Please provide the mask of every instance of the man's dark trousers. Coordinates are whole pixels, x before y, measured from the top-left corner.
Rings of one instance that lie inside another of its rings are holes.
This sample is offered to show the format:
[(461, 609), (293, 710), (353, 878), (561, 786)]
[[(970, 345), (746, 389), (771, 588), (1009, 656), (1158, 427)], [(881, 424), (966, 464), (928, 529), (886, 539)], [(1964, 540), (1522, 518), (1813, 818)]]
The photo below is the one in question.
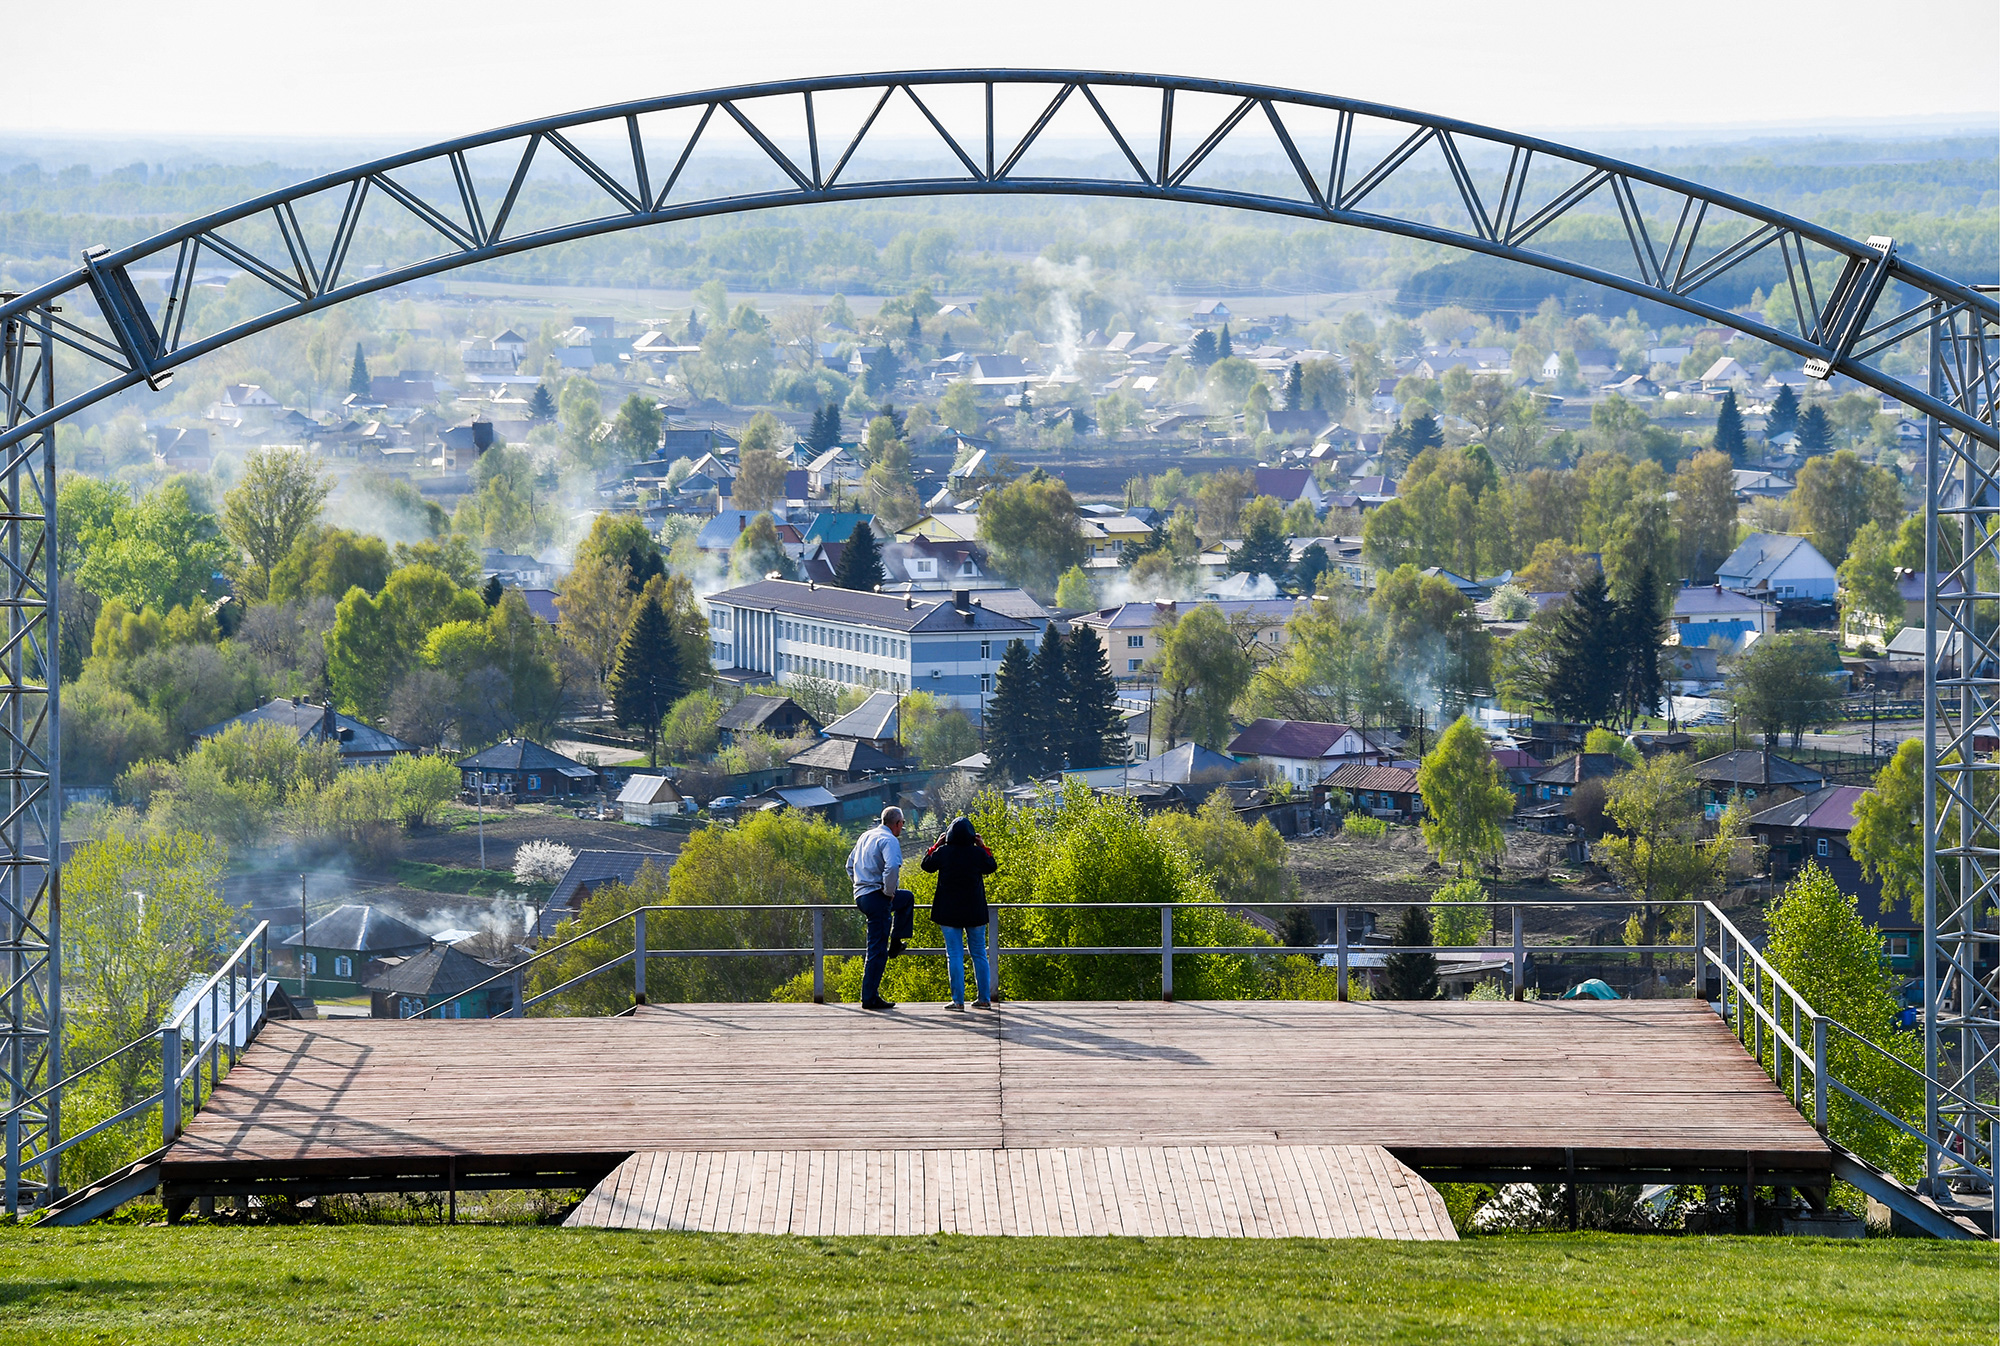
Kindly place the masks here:
[(886, 966), (889, 942), (892, 938), (906, 940), (913, 935), (914, 894), (910, 890), (898, 889), (892, 899), (880, 890), (857, 895), (855, 903), (867, 920), (867, 932), (862, 991), (863, 1002), (879, 1000), (879, 985)]

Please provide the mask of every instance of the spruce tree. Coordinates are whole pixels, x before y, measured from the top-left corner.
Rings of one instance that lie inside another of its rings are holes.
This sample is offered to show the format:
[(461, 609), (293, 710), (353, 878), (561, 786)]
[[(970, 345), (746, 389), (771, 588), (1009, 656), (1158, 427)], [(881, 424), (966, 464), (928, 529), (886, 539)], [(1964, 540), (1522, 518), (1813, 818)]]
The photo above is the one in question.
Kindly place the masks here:
[(1294, 567), (1293, 574), (1293, 584), (1296, 592), (1310, 596), (1316, 593), (1319, 578), (1330, 569), (1330, 559), (1323, 545), (1316, 540), (1304, 549)]
[(1799, 414), (1798, 399), (1789, 386), (1782, 386), (1774, 399), (1766, 420), (1766, 436), (1774, 436), (1796, 431)]
[(689, 689), (672, 625), (656, 594), (647, 596), (637, 604), (617, 649), (607, 683), (615, 719), (622, 727), (641, 727), (645, 735), (649, 761), (654, 761), (660, 724), (675, 701)]
[(629, 591), (635, 595), (641, 593), (649, 581), (666, 573), (661, 555), (657, 547), (649, 544), (634, 544), (629, 550), (627, 556), (627, 583)]
[(372, 387), (371, 379), (361, 343), (357, 342), (355, 349), (354, 358), (350, 379), (350, 392), (364, 397), (370, 394)]
[(1039, 769), (1041, 749), (1036, 703), (1040, 695), (1031, 656), (1025, 643), (1017, 639), (1009, 642), (1003, 656), (993, 697), (984, 710), (988, 764), (985, 780), (1006, 787), (1034, 777)]
[(1038, 772), (1054, 772), (1064, 769), (1074, 724), (1074, 709), (1066, 664), (1065, 644), (1052, 621), (1046, 628), (1033, 662), (1033, 672), (1038, 692), (1037, 725), (1041, 747), (1041, 757)]
[(879, 544), (870, 526), (865, 521), (856, 524), (843, 549), (835, 581), (838, 586), (849, 590), (872, 591), (887, 581)]
[(1745, 458), (1747, 445), (1742, 418), (1733, 389), (1725, 392), (1718, 413), (1713, 442), (1714, 449), (1728, 455), (1734, 464), (1740, 466)]
[(1067, 757), (1072, 768), (1079, 769), (1123, 763), (1127, 755), (1127, 744), (1117, 700), (1117, 685), (1104, 649), (1094, 629), (1078, 623), (1067, 638), (1065, 656), (1071, 702), (1071, 718)]
[(1437, 958), (1431, 950), (1433, 942), (1431, 923), (1427, 912), (1421, 907), (1406, 908), (1395, 929), (1393, 944), (1397, 951), (1386, 956), (1378, 997), (1387, 1000), (1426, 1001), (1438, 999), (1440, 992)]
[(498, 575), (489, 578), (481, 592), (483, 600), (489, 609), (496, 607), (499, 603), (504, 593), (504, 588)]
[(1660, 667), (1660, 649), (1664, 637), (1659, 584), (1650, 565), (1643, 570), (1627, 602), (1618, 604), (1615, 621), (1618, 634), (1615, 665), (1620, 676), (1620, 701), (1626, 722), (1657, 711), (1664, 687)]
[(1552, 710), (1560, 717), (1587, 724), (1602, 724), (1613, 711), (1621, 681), (1613, 665), (1617, 654), (1617, 615), (1601, 571), (1596, 572), (1573, 592), (1556, 619), (1554, 667), (1549, 680), (1548, 694)]
[(1226, 322), (1219, 331), (1216, 341), (1217, 360), (1233, 357), (1233, 346), (1229, 326)]
[(1303, 376), (1301, 363), (1295, 360), (1289, 367), (1284, 390), (1285, 402), (1285, 409), (1291, 411), (1304, 411)]
[(1802, 456), (1810, 457), (1826, 453), (1831, 447), (1832, 429), (1825, 410), (1820, 406), (1814, 405), (1807, 408), (1799, 415), (1797, 423), (1798, 449)]
[(532, 419), (544, 422), (554, 420), (557, 414), (557, 409), (552, 396), (545, 385), (538, 383), (530, 400), (530, 414)]
[(1216, 337), (1214, 333), (1204, 329), (1193, 336), (1188, 345), (1188, 360), (1197, 367), (1205, 367), (1215, 362), (1218, 357)]
[(1248, 574), (1267, 576), (1277, 583), (1284, 581), (1290, 573), (1292, 564), (1289, 550), (1275, 511), (1262, 511), (1245, 534), (1241, 546), (1230, 561), (1234, 569)]

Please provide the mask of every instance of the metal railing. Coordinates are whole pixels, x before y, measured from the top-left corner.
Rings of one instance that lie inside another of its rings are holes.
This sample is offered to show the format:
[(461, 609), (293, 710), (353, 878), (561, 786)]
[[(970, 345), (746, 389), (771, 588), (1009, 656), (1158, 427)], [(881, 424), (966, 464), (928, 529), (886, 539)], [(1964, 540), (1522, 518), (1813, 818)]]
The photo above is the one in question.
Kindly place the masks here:
[[(1682, 954), (1692, 970), (1706, 939), (1706, 922), (1715, 909), (1707, 903), (1682, 901), (1648, 904), (1662, 913), (1683, 909), (1691, 912), (1692, 938), (1688, 943), (1626, 944), (1528, 943), (1526, 914), (1541, 908), (1580, 912), (1602, 922), (1646, 905), (1637, 902), (1505, 901), (1438, 903), (1415, 899), (1358, 903), (989, 903), (987, 954), (997, 988), (1002, 956), (1159, 956), (1162, 1000), (1174, 999), (1174, 959), (1196, 955), (1309, 956), (1336, 970), (1338, 999), (1349, 999), (1354, 953), (1388, 947), (1351, 938), (1353, 912), (1419, 907), (1434, 912), (1463, 907), (1491, 915), (1497, 932), (1503, 910), (1507, 914), (1510, 937), (1507, 943), (1437, 946), (1452, 953), (1505, 957), (1512, 998), (1524, 998), (1529, 961), (1536, 956)], [(739, 905), (649, 905), (633, 909), (542, 949), (513, 967), (463, 989), (407, 1018), (453, 1018), (452, 1006), (478, 992), (511, 987), (512, 1005), (496, 1017), (521, 1017), (525, 1011), (616, 969), (631, 967), (633, 1003), (646, 1002), (648, 963), (661, 958), (811, 958), (813, 1003), (824, 1003), (827, 958), (863, 956), (863, 947), (829, 945), (826, 922), (830, 913), (851, 923), (861, 919), (854, 906), (838, 904), (743, 904)], [(1294, 908), (1334, 913), (1335, 938), (1331, 943), (1303, 946), (1280, 943), (1228, 945), (1176, 942), (1175, 911), (1264, 912)], [(1001, 916), (1007, 912), (1052, 911), (1089, 914), (1119, 911), (1157, 911), (1161, 935), (1157, 943), (1089, 946), (1041, 944), (1001, 945)], [(779, 913), (811, 916), (810, 944), (703, 948), (652, 948), (648, 924), (656, 917), (717, 915), (729, 913)], [(550, 987), (526, 995), (527, 970), (624, 925), (633, 925), (633, 946)], [(905, 954), (943, 956), (943, 948), (912, 947)]]
[[(275, 982), (269, 972), (268, 921), (250, 932), (211, 977), (154, 1032), (128, 1043), (1, 1113), (5, 1134), (4, 1210), (9, 1216), (19, 1212), (23, 1173), (39, 1166), (44, 1169), (43, 1193), (50, 1201), (61, 1193), (61, 1157), (100, 1134), (158, 1110), (162, 1144), (179, 1136), (185, 1118), (211, 1093), (261, 1027)], [(46, 1098), (132, 1056), (145, 1054), (150, 1048), (158, 1050), (159, 1086), (111, 1115), (29, 1154), (22, 1154), (21, 1118)]]
[[(1942, 1177), (1969, 1177), (1992, 1187), (1996, 1176), (1996, 1142), (2000, 1142), (2000, 1111), (1932, 1078), (1925, 1070), (1814, 1008), (1719, 910), (1710, 905), (1707, 910), (1717, 929), (1716, 947), (1702, 949), (1703, 964), (1715, 967), (1721, 980), (1717, 1008), (1745, 1048), (1793, 1103), (1830, 1140), (1832, 1095), (1843, 1097), (1936, 1157)], [(1856, 1043), (1864, 1055), (1906, 1075), (1911, 1086), (1936, 1088), (1939, 1097), (1963, 1107), (1969, 1123), (1949, 1126), (1942, 1140), (1842, 1081), (1829, 1066), (1829, 1047), (1836, 1042)]]

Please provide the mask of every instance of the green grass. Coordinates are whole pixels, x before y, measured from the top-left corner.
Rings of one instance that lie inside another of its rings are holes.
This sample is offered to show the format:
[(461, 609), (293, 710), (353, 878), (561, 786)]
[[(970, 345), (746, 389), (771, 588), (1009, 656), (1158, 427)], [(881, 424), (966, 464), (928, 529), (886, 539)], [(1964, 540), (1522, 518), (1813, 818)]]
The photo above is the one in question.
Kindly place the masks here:
[(481, 869), (448, 867), (399, 859), (394, 866), (397, 881), (406, 887), (428, 891), (476, 896), (492, 896), (504, 892), (511, 894), (527, 893), (530, 897), (544, 896), (553, 889), (551, 884), (522, 885), (517, 882), (508, 868)]
[(868, 1238), (816, 1239), (488, 1227), (99, 1228), (0, 1231), (0, 1343), (149, 1342), (455, 1343), (459, 1342), (974, 1343), (1520, 1343), (1985, 1343), (1996, 1339), (1996, 1253), (1990, 1246), (1903, 1240), (1836, 1241), (1562, 1235), (1477, 1238), (1460, 1244), (1223, 1240)]

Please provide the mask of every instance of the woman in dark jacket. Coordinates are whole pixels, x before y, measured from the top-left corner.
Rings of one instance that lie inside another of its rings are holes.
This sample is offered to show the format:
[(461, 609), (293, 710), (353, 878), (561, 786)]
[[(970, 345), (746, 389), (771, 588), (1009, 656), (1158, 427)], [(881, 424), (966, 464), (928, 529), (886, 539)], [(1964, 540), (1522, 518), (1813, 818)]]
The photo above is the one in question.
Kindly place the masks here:
[(950, 1008), (961, 1011), (965, 1008), (965, 968), (966, 944), (971, 946), (978, 996), (975, 1008), (990, 1009), (993, 993), (993, 972), (988, 959), (985, 936), (989, 917), (983, 876), (997, 871), (997, 863), (967, 817), (960, 816), (925, 853), (920, 867), (939, 876), (930, 915), (944, 933), (953, 997)]

